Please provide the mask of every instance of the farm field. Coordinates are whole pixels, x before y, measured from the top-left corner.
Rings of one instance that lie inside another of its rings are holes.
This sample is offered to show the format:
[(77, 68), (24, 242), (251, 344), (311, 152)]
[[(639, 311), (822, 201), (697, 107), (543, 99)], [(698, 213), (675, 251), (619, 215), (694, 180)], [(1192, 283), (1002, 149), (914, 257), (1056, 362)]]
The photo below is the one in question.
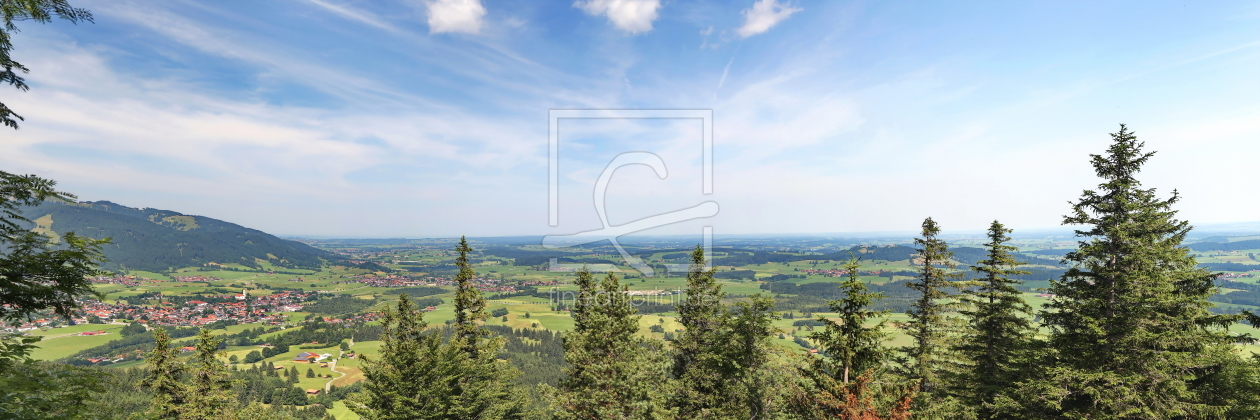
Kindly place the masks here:
[[(333, 265), (296, 274), (260, 263), (262, 270), (242, 271), (187, 268), (164, 273), (130, 272), (135, 277), (149, 280), (130, 286), (119, 284), (98, 284), (105, 303), (178, 307), (191, 300), (243, 294), (251, 300), (297, 292), (312, 300), (302, 303), (303, 309), (272, 312), (271, 330), (256, 337), (262, 343), (300, 331), (304, 322), (315, 317), (331, 322), (381, 310), (395, 304), (400, 293), (424, 290), (412, 300), (424, 300), (430, 308), (423, 316), (432, 328), (454, 321), (451, 252), (424, 246), (401, 250), (375, 251), (359, 245), (356, 252), (372, 256), (353, 266)], [(812, 346), (813, 319), (836, 316), (826, 310), (826, 302), (837, 295), (770, 293), (766, 290), (828, 290), (826, 284), (840, 281), (836, 270), (844, 268), (840, 257), (782, 252), (763, 254), (733, 252), (729, 249), (714, 253), (714, 267), (724, 291), (732, 300), (759, 293), (773, 295), (781, 305), (781, 318), (773, 324), (778, 330), (771, 341), (790, 354), (808, 355), (804, 346)], [(492, 248), (479, 255), (475, 267), (487, 304), (487, 326), (524, 330), (564, 332), (574, 329), (572, 316), (560, 306), (576, 292), (572, 272), (554, 272), (516, 264), (515, 259), (498, 255), (538, 251), (525, 247), (503, 249)], [(323, 389), (328, 383), (340, 387), (363, 380), (362, 359), (342, 357), (337, 342), (322, 347), (292, 346), (263, 360), (279, 368), (297, 368), (301, 376), (296, 386), (306, 389)], [(33, 356), (41, 360), (60, 360), (121, 338), (118, 332), (132, 319), (112, 319), (110, 324), (82, 324), (29, 332), (44, 338)], [(864, 256), (860, 280), (874, 287), (888, 287), (893, 293), (905, 293), (900, 283), (912, 278), (916, 267), (910, 259), (887, 260), (874, 257), (891, 255), (889, 249), (908, 253), (903, 245), (886, 245), (882, 248), (858, 248), (854, 255)], [(632, 292), (667, 294), (634, 297), (631, 302), (643, 309), (680, 302), (687, 279), (676, 274), (644, 279), (625, 266), (619, 266), (625, 287)], [(662, 340), (681, 329), (672, 307), (646, 311), (640, 318), (640, 334)], [(890, 348), (909, 345), (911, 340), (895, 324), (909, 318), (895, 305), (885, 328)], [(1036, 310), (1051, 300), (1037, 289), (1048, 286), (1049, 274), (1028, 280), (1023, 298)], [(1236, 264), (1228, 267), (1260, 267), (1246, 252), (1202, 255), (1200, 262)], [(1250, 272), (1225, 272), (1234, 285), (1221, 293), (1248, 293), (1258, 279)], [(303, 351), (331, 355), (325, 362), (336, 359), (336, 369), (292, 360)], [(645, 253), (645, 260), (676, 265), (683, 248)], [(349, 350), (369, 358), (378, 355), (381, 341), (355, 341)], [(243, 361), (249, 353), (263, 348), (257, 345), (228, 345), (221, 355)], [(261, 326), (257, 322), (216, 327), (212, 333), (226, 337)], [(338, 419), (357, 418), (339, 401), (329, 411)], [(1260, 309), (1248, 304), (1221, 302), (1216, 306), (1228, 311)], [(574, 261), (599, 261), (611, 258), (608, 253), (592, 252), (590, 256), (569, 257)], [(1039, 259), (1031, 268), (1054, 274), (1058, 267)], [(1232, 332), (1260, 337), (1260, 330), (1236, 324)], [(129, 360), (109, 366), (114, 369), (142, 366), (142, 361)], [(1059, 243), (1029, 241), (1026, 246), (1042, 250)], [(775, 255), (787, 261), (758, 261), (753, 255)], [(1239, 352), (1260, 352), (1260, 345), (1239, 345)], [(191, 336), (174, 340), (177, 345), (188, 345)], [(252, 364), (237, 362), (232, 369), (248, 369)], [(962, 268), (973, 261), (962, 258), (957, 262)], [(90, 331), (105, 331), (100, 335), (75, 335)], [(326, 301), (343, 305), (314, 305)], [(309, 368), (317, 378), (305, 377)]]

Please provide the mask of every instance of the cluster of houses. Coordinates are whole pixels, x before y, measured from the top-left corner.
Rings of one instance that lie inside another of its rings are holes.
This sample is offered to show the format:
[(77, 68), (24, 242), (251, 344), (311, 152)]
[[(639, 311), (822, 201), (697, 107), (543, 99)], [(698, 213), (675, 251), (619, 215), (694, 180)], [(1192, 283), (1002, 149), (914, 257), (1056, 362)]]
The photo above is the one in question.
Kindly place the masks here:
[(374, 287), (403, 287), (426, 286), (432, 285), (430, 282), (404, 275), (372, 276), (349, 276), (354, 279), (359, 283)]
[(258, 322), (276, 325), (286, 322), (288, 318), (280, 313), (302, 310), (304, 302), (311, 300), (317, 295), (313, 292), (293, 291), (282, 291), (274, 294), (258, 297), (250, 301), (245, 293), (229, 296), (235, 298), (228, 301), (214, 303), (198, 300), (190, 300), (181, 305), (173, 305), (168, 302), (153, 306), (122, 304), (111, 304), (94, 300), (85, 301), (82, 306), (82, 318), (75, 319), (76, 323), (87, 323), (89, 315), (103, 320), (118, 319), (137, 319), (152, 325), (175, 326), (192, 326), (203, 325), (223, 320), (230, 320), (240, 323)]
[(132, 275), (117, 275), (113, 276), (101, 276), (90, 279), (91, 282), (95, 284), (116, 284), (130, 287), (134, 287), (138, 286), (142, 283), (149, 282), (160, 282), (155, 280), (147, 278), (139, 277)]
[(217, 277), (211, 276), (207, 276), (196, 275), (192, 276), (172, 276), (173, 279), (178, 282), (205, 282), (222, 281), (223, 279)]
[(808, 275), (819, 275), (829, 277), (840, 277), (848, 274), (848, 270), (838, 269), (803, 269), (799, 271)]
[[(848, 271), (843, 269), (801, 269), (800, 272), (809, 275), (819, 275), (829, 277), (839, 277), (849, 275)], [(886, 270), (874, 270), (872, 271), (859, 271), (859, 275), (872, 275), (877, 276), (890, 272)]]
[(556, 280), (538, 281), (530, 280), (518, 282), (522, 286), (553, 286), (563, 284), (567, 283)]
[[(419, 278), (403, 275), (376, 276), (372, 275), (356, 275), (348, 277), (358, 283), (374, 287), (406, 287), (429, 286), (452, 286), (456, 283), (453, 278), (441, 277), (429, 277)], [(519, 290), (513, 285), (504, 285), (502, 280), (479, 277), (473, 279), (474, 286), (481, 292), (515, 292)], [(541, 285), (548, 285), (557, 284), (556, 282), (535, 282)]]
[(0, 321), (0, 332), (9, 333), (19, 332), (19, 333), (44, 328), (52, 327), (58, 325), (61, 321), (60, 319), (46, 318), (42, 318), (18, 323), (7, 323), (3, 321)]
[[(503, 284), (503, 280), (498, 279), (481, 277), (477, 277), (472, 280), (475, 288), (482, 292), (507, 292), (509, 293), (519, 291), (514, 285)], [(454, 278), (438, 277), (431, 277), (426, 285), (437, 286), (452, 286), (456, 285)]]

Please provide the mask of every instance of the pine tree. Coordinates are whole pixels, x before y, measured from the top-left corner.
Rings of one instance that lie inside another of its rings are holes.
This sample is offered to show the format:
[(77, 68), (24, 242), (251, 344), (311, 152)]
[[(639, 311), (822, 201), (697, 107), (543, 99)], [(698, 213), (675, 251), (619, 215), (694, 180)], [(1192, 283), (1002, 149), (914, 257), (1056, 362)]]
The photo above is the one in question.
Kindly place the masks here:
[(195, 353), (190, 361), (191, 365), (187, 370), (190, 377), (190, 384), (185, 389), (185, 405), (182, 409), (181, 419), (222, 419), (230, 417), (235, 405), (235, 398), (232, 391), (233, 382), (230, 380), (222, 361), (218, 359), (218, 345), (223, 340), (215, 338), (207, 329), (201, 329), (198, 335)]
[[(878, 311), (869, 309), (873, 302), (884, 297), (882, 293), (870, 292), (868, 286), (859, 278), (860, 260), (853, 256), (843, 265), (848, 277), (838, 285), (844, 294), (844, 298), (829, 302), (830, 309), (838, 314), (839, 322), (819, 315), (818, 320), (824, 323), (824, 330), (810, 335), (828, 357), (815, 360), (814, 370), (847, 385), (852, 378), (865, 372), (879, 370), (888, 356), (888, 349), (883, 345), (890, 335), (883, 331), (888, 311)], [(873, 325), (867, 326), (868, 321), (879, 320)]]
[(724, 354), (723, 379), (728, 385), (724, 387), (727, 392), (726, 403), (713, 411), (719, 417), (761, 420), (772, 418), (779, 408), (786, 385), (786, 381), (781, 372), (789, 369), (778, 364), (776, 360), (783, 359), (771, 341), (772, 336), (780, 331), (772, 324), (780, 318), (773, 312), (774, 302), (772, 298), (756, 294), (743, 301), (735, 302), (725, 315), (718, 336), (718, 341)]
[(163, 328), (154, 328), (153, 332), (155, 341), (155, 347), (145, 359), (148, 370), (148, 376), (141, 381), (140, 386), (150, 390), (153, 395), (147, 414), (152, 417), (165, 419), (170, 418), (179, 418), (183, 413), (183, 408), (186, 403), (186, 385), (181, 382), (181, 378), (184, 372), (184, 365), (178, 361), (178, 356), (170, 346), (170, 338)]
[(575, 330), (564, 335), (565, 361), (569, 364), (553, 402), (557, 419), (657, 419), (672, 418), (672, 414), (665, 406), (668, 361), (660, 355), (661, 345), (638, 335), (639, 317), (628, 299), (627, 289), (614, 274), (610, 273), (598, 286), (589, 271), (584, 268), (577, 275), (574, 283), (580, 288), (572, 313), (575, 321)]
[(916, 410), (928, 417), (937, 417), (940, 400), (935, 395), (942, 384), (941, 377), (951, 362), (950, 334), (957, 329), (956, 321), (948, 316), (957, 306), (948, 300), (954, 297), (947, 289), (958, 287), (953, 281), (961, 276), (957, 273), (949, 273), (945, 269), (953, 269), (952, 255), (945, 241), (937, 237), (940, 231), (939, 226), (929, 217), (923, 222), (921, 238), (915, 238), (921, 266), (917, 279), (905, 285), (921, 293), (908, 312), (910, 320), (904, 323), (903, 327), (912, 340), (912, 344), (901, 349), (903, 356), (900, 361), (900, 373), (907, 379), (918, 382), (919, 392), (925, 395), (916, 400)]
[(1213, 395), (1197, 392), (1194, 387), (1221, 364), (1230, 339), (1224, 328), (1238, 317), (1211, 315), (1207, 298), (1214, 293), (1214, 275), (1198, 267), (1192, 254), (1181, 245), (1192, 226), (1174, 218), (1177, 212), (1171, 208), (1181, 198), (1175, 189), (1169, 199), (1158, 199), (1154, 189), (1143, 189), (1136, 176), (1152, 155), (1123, 124), (1104, 155), (1092, 155), (1092, 166), (1103, 181), (1096, 190), (1087, 190), (1064, 219), (1065, 225), (1080, 225), (1078, 249), (1063, 258), (1072, 267), (1049, 288), (1055, 297), (1040, 314), (1050, 331), (1049, 344), (1057, 351), (1058, 361), (1033, 393), (1037, 415), (1046, 418), (1197, 418), (1221, 415), (1226, 408), (1213, 402)]
[(460, 418), (499, 419), (521, 418), (527, 414), (524, 392), (514, 388), (513, 381), (520, 374), (513, 366), (497, 358), (504, 345), (504, 339), (490, 336), (489, 331), (481, 324), (487, 317), (485, 300), (473, 284), (476, 274), (468, 261), (468, 254), (473, 251), (462, 236), (457, 251), (459, 255), (456, 261), (459, 271), (456, 276), (457, 290), (455, 298), (455, 332), (451, 342), (468, 356), (462, 367), (461, 377), (456, 390), (461, 402), (452, 413)]
[(867, 284), (860, 280), (860, 260), (852, 256), (844, 265), (846, 280), (838, 284), (845, 296), (828, 304), (831, 310), (837, 313), (838, 321), (820, 316), (824, 330), (809, 334), (818, 344), (824, 357), (813, 357), (809, 365), (801, 369), (801, 375), (807, 382), (807, 388), (797, 391), (793, 403), (793, 411), (806, 418), (882, 419), (899, 419), (908, 415), (909, 406), (916, 391), (914, 386), (906, 386), (887, 378), (874, 384), (891, 352), (884, 344), (890, 336), (883, 330), (888, 312), (869, 309), (872, 304), (883, 297), (882, 293), (870, 292)]
[(308, 370), (306, 373), (306, 378), (315, 378), (316, 376), (315, 372), (314, 372), (313, 368), (308, 368)]
[(456, 336), (471, 360), (476, 360), (484, 358), (487, 348), (483, 343), (490, 333), (477, 322), (487, 320), (487, 315), (485, 311), (486, 303), (473, 283), (476, 275), (468, 261), (468, 254), (472, 251), (465, 238), (461, 237), (460, 242), (456, 249), (458, 253), (456, 264), (459, 270), (455, 278), (457, 289), (455, 300), (455, 316)]
[(351, 410), (366, 419), (457, 419), (460, 386), (468, 356), (459, 346), (443, 342), (441, 335), (436, 333), (425, 333), (426, 323), (421, 312), (412, 303), (407, 294), (401, 294), (396, 310), (388, 309), (382, 313), (381, 347), (378, 359), (363, 355), (364, 391), (347, 402)]
[(1014, 269), (1020, 263), (1011, 255), (1018, 248), (1006, 244), (1012, 231), (995, 220), (988, 229), (987, 257), (970, 268), (981, 275), (976, 285), (963, 291), (963, 301), (968, 309), (961, 311), (969, 323), (956, 349), (964, 361), (955, 381), (955, 394), (970, 407), (976, 408), (981, 418), (992, 418), (994, 414), (991, 406), (1002, 395), (1016, 389), (1019, 382), (1028, 377), (1028, 372), (1036, 363), (1036, 328), (1032, 323), (1032, 310), (1015, 287), (1023, 282), (1007, 277), (1030, 273)]
[(703, 247), (697, 245), (691, 254), (692, 263), (687, 275), (688, 286), (685, 299), (678, 305), (679, 321), (685, 329), (673, 341), (675, 353), (672, 371), (677, 381), (677, 390), (670, 404), (676, 408), (680, 418), (703, 418), (714, 414), (713, 410), (726, 403), (724, 398), (726, 394), (721, 369), (723, 358), (720, 352), (718, 337), (723, 314), (721, 285), (716, 282), (713, 269), (704, 270), (705, 258)]

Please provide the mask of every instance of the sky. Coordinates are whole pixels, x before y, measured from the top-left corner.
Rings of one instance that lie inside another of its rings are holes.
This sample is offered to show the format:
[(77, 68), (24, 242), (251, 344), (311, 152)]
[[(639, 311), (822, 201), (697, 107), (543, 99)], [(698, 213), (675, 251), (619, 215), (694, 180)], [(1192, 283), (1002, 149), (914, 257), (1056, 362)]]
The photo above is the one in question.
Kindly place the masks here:
[[(277, 234), (346, 237), (421, 237), (565, 234), (616, 226), (713, 202), (716, 214), (643, 230), (640, 235), (697, 234), (707, 225), (719, 234), (915, 231), (927, 216), (948, 232), (980, 230), (996, 219), (1018, 230), (1058, 227), (1071, 202), (1099, 183), (1088, 163), (1123, 122), (1157, 154), (1140, 174), (1145, 186), (1180, 193), (1179, 216), (1197, 225), (1260, 220), (1255, 167), (1260, 151), (1260, 7), (1255, 1), (1176, 2), (1002, 1), (987, 2), (584, 0), (573, 2), (462, 0), (360, 1), (339, 0), (77, 2), (95, 15), (95, 23), (19, 22), (12, 57), (28, 67), (29, 92), (0, 88), (0, 99), (25, 118), (19, 130), (0, 131), (0, 170), (49, 177), (80, 198), (208, 216)], [(703, 193), (705, 118), (623, 118), (619, 111), (600, 111), (603, 118), (559, 119), (552, 133), (549, 110), (628, 110), (710, 111), (712, 191)], [(642, 164), (624, 166), (608, 177), (608, 165), (626, 152), (645, 152), (660, 159), (662, 173)], [(550, 225), (549, 162), (556, 166), (557, 224)], [(549, 135), (556, 134), (556, 162), (550, 162)], [(602, 173), (607, 179), (602, 199), (594, 191)]]

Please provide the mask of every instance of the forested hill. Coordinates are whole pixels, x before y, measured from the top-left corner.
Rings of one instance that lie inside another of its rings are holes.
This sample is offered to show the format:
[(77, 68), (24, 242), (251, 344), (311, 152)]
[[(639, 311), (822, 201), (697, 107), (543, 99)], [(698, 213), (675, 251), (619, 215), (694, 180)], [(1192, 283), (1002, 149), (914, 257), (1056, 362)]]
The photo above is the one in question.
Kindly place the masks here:
[(300, 242), (281, 239), (264, 232), (208, 217), (187, 215), (167, 210), (131, 208), (106, 201), (75, 203), (50, 201), (24, 211), (24, 215), (34, 222), (30, 228), (54, 237), (70, 232), (95, 238), (111, 237), (114, 242), (103, 249), (109, 262), (104, 268), (157, 271), (215, 263), (222, 264), (236, 263), (249, 267), (261, 267), (257, 260), (265, 260), (277, 266), (292, 268), (317, 267), (321, 264), (320, 258), (333, 255)]

